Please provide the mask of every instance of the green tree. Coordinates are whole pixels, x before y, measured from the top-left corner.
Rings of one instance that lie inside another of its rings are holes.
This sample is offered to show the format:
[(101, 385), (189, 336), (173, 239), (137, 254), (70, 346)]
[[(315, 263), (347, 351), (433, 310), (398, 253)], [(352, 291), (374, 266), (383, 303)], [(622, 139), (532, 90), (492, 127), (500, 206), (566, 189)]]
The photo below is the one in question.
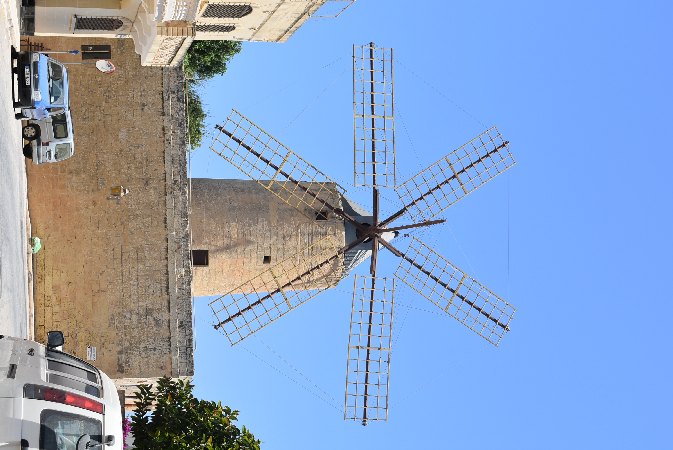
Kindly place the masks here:
[(197, 40), (193, 42), (188, 50), (183, 63), (184, 72), (188, 78), (199, 80), (209, 79), (217, 75), (225, 73), (227, 69), (227, 64), (231, 59), (235, 55), (241, 51), (241, 42), (235, 41)]
[[(156, 389), (152, 390), (152, 385), (143, 385), (139, 387), (138, 398), (135, 403), (136, 409), (131, 419), (131, 427), (134, 437), (134, 445), (137, 450), (185, 450), (189, 449), (260, 450), (260, 443), (244, 425), (240, 430), (234, 423), (238, 417), (238, 412), (213, 401), (199, 400), (192, 395), (193, 385), (187, 380), (173, 380), (164, 376), (157, 383)], [(153, 404), (155, 409), (151, 410)]]
[(202, 141), (207, 115), (203, 107), (202, 101), (196, 90), (196, 86), (189, 81), (186, 86), (187, 98), (188, 133), (191, 147), (195, 148), (200, 146)]
[(210, 79), (217, 75), (225, 73), (232, 57), (241, 51), (241, 42), (231, 41), (197, 40), (192, 43), (183, 62), (183, 68), (187, 81), (187, 89), (188, 105), (187, 114), (189, 123), (188, 130), (189, 139), (192, 148), (198, 147), (201, 143), (205, 127), (205, 122), (207, 115), (204, 110), (203, 103), (197, 91), (198, 84), (202, 81)]

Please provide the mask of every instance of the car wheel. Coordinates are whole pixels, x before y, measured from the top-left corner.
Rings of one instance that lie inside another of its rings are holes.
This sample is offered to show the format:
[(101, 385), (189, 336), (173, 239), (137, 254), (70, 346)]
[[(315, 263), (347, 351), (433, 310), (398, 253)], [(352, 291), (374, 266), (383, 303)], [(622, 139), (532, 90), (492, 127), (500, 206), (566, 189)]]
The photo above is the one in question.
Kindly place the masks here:
[(31, 144), (28, 144), (23, 147), (23, 154), (27, 159), (31, 159), (32, 161), (33, 151)]
[(35, 140), (40, 134), (40, 129), (37, 125), (31, 124), (27, 124), (29, 125), (24, 126), (22, 130), (22, 134), (23, 138), (29, 141)]

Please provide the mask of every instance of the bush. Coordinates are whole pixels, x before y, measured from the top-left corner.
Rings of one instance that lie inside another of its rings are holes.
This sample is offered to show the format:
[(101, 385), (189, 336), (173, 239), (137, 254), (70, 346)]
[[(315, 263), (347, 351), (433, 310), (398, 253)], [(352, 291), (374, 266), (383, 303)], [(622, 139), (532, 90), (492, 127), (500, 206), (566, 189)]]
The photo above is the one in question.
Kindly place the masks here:
[(234, 423), (238, 417), (238, 412), (218, 402), (197, 399), (192, 395), (193, 385), (187, 380), (174, 380), (163, 376), (157, 383), (156, 389), (152, 390), (152, 385), (141, 385), (137, 394), (136, 409), (131, 418), (131, 427), (134, 437), (134, 448), (141, 450), (190, 450), (195, 449), (260, 450), (260, 441), (244, 426), (240, 430)]
[(192, 149), (201, 146), (203, 135), (205, 128), (205, 122), (207, 115), (203, 107), (202, 101), (195, 88), (196, 88), (195, 84), (188, 81), (186, 86), (187, 102), (188, 131), (189, 141)]

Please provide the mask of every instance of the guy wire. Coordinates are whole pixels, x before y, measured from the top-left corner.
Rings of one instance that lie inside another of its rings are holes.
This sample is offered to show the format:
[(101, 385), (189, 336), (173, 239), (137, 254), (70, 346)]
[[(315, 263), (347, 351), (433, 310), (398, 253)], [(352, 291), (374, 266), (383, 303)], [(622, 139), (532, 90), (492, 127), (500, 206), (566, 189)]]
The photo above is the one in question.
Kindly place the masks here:
[(341, 412), (340, 408), (336, 406), (336, 404), (322, 397), (297, 380), (288, 375), (261, 357), (244, 345), (240, 346), (253, 356), (273, 369), (302, 388), (330, 406)]

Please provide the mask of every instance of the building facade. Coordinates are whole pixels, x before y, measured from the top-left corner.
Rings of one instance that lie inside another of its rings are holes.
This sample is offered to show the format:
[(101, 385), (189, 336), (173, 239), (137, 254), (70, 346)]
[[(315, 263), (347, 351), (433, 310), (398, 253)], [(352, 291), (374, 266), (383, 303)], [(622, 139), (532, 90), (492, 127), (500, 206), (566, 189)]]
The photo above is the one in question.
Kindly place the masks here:
[[(62, 330), (66, 335), (67, 351), (102, 368), (123, 388), (164, 375), (175, 377), (191, 376), (194, 372), (191, 279), (188, 216), (189, 212), (184, 100), (182, 73), (179, 68), (142, 67), (132, 41), (89, 38), (35, 37), (34, 42), (43, 44), (46, 50), (110, 43), (116, 71), (109, 74), (99, 72), (92, 64), (69, 64), (71, 108), (74, 128), (74, 157), (58, 163), (34, 165), (27, 160), (28, 200), (33, 235), (41, 237), (44, 248), (34, 256), (34, 311), (36, 340), (44, 341), (49, 330)], [(120, 185), (130, 192), (119, 199), (113, 194)], [(65, 61), (78, 58), (70, 55), (54, 55)]]
[(226, 40), (280, 42), (285, 41), (329, 0), (255, 0), (240, 2), (216, 0), (23, 0), (22, 35), (122, 38), (132, 39), (136, 53), (140, 55), (142, 66), (174, 66), (180, 63), (193, 40)]

